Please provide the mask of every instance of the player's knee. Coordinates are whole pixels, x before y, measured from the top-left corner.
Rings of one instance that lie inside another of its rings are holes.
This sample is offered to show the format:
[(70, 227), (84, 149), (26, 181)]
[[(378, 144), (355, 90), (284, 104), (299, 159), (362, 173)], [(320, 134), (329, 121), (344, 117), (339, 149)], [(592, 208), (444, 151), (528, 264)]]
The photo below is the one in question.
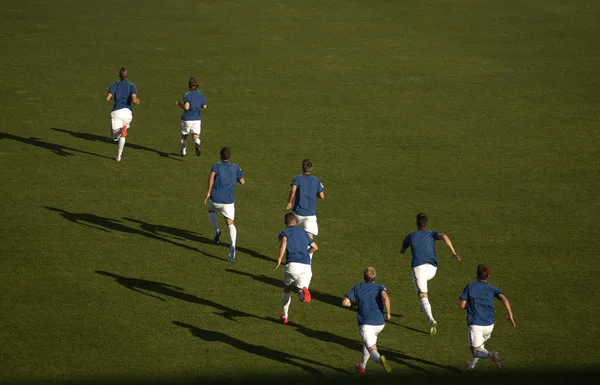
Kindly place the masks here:
[(377, 351), (377, 346), (375, 345), (372, 346), (367, 348), (367, 349), (369, 352), (376, 351)]
[(421, 299), (426, 298), (428, 298), (428, 293), (424, 292), (419, 292), (418, 294)]
[(290, 293), (291, 289), (291, 287), (289, 286), (285, 286), (283, 290), (284, 293)]

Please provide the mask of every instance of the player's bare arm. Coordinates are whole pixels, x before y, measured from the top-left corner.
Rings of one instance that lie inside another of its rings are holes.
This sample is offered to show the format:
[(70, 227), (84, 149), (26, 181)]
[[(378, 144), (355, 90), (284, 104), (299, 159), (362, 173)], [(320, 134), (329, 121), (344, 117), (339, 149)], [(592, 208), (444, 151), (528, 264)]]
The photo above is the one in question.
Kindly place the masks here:
[(342, 306), (347, 307), (351, 307), (352, 305), (352, 303), (350, 299), (346, 297), (345, 297), (342, 302)]
[(317, 243), (313, 242), (309, 245), (309, 248), (308, 253), (311, 254), (317, 251), (318, 249)]
[(204, 202), (206, 205), (209, 198), (213, 187), (216, 174), (213, 170), (209, 175), (208, 180), (208, 188), (206, 196)]
[(132, 102), (137, 105), (139, 105), (140, 104), (140, 100), (137, 95), (137, 93), (136, 95), (135, 93), (131, 95)]
[(387, 321), (391, 319), (391, 304), (390, 299), (386, 291), (385, 290), (381, 292), (382, 298), (383, 299), (386, 311), (387, 312), (385, 317)]
[(498, 298), (502, 301), (508, 313), (508, 319), (511, 323), (514, 329), (516, 326), (513, 315), (510, 303), (506, 296), (503, 294), (499, 294)]
[(242, 185), (245, 185), (246, 181), (245, 183), (245, 178), (243, 177), (239, 179), (236, 181)]
[(285, 236), (283, 236), (280, 243), (279, 255), (277, 264), (275, 268), (275, 270), (277, 270), (281, 263), (285, 254), (286, 249), (287, 245), (287, 237)]
[(292, 185), (289, 193), (289, 197), (288, 202), (286, 208), (286, 210), (290, 210), (292, 207), (292, 202), (295, 196), (297, 190), (297, 186), (296, 185)]
[(320, 199), (324, 199), (324, 191), (322, 191), (318, 193), (317, 197)]
[(112, 99), (113, 95), (113, 94), (109, 92), (109, 94), (108, 92), (105, 98), (106, 101), (110, 101)]
[(178, 100), (176, 100), (175, 104), (182, 109), (186, 111), (188, 111), (190, 108), (190, 103), (188, 102), (183, 103)]
[(451, 241), (447, 235), (443, 233), (438, 233), (436, 237), (437, 240), (444, 240), (445, 243), (451, 251), (452, 255), (452, 258), (458, 260), (456, 261), (461, 261), (462, 259), (456, 252), (453, 246)]
[(462, 309), (466, 309), (467, 301), (465, 300), (460, 300), (459, 305), (460, 308)]

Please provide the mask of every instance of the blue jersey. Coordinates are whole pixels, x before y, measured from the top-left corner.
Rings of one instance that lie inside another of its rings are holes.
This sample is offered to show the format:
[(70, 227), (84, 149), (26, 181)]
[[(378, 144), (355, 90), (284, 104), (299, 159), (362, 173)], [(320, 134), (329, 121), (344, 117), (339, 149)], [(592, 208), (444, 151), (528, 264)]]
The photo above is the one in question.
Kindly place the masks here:
[(212, 166), (211, 171), (216, 173), (210, 197), (210, 200), (215, 203), (226, 204), (234, 203), (234, 191), (237, 181), (241, 179), (244, 175), (240, 167), (235, 164), (227, 162), (219, 162)]
[(302, 174), (296, 176), (290, 185), (297, 186), (295, 202), (292, 211), (298, 215), (303, 216), (312, 216), (316, 215), (316, 204), (317, 196), (320, 192), (324, 191), (324, 187), (318, 178), (311, 175)]
[(383, 325), (385, 322), (383, 312), (384, 307), (383, 303), (382, 292), (386, 290), (384, 286), (374, 283), (362, 282), (353, 287), (345, 296), (352, 301), (355, 301), (358, 309), (357, 314), (357, 319), (359, 326), (364, 325)]
[(190, 102), (190, 108), (182, 113), (181, 120), (188, 121), (201, 120), (201, 116), (200, 111), (203, 105), (206, 105), (206, 99), (202, 92), (197, 90), (193, 90), (186, 93), (183, 97), (183, 104)]
[(500, 294), (504, 294), (501, 290), (485, 282), (478, 281), (469, 284), (465, 287), (459, 299), (467, 301), (467, 325), (477, 325), (486, 326), (494, 324), (494, 298), (498, 298)]
[(430, 264), (437, 267), (437, 260), (435, 247), (434, 243), (439, 232), (438, 231), (424, 230), (417, 230), (407, 235), (402, 244), (402, 248), (406, 249), (411, 248), (412, 258), (412, 262), (411, 264), (412, 268), (425, 264)]
[(284, 236), (287, 237), (286, 256), (286, 264), (293, 262), (307, 264), (311, 264), (311, 260), (308, 251), (309, 245), (313, 243), (313, 241), (305, 230), (297, 226), (291, 226), (293, 227), (288, 227), (279, 234), (280, 241)]
[(121, 80), (123, 81), (116, 82), (111, 85), (108, 91), (110, 93), (113, 95), (114, 103), (113, 111), (125, 108), (132, 110), (131, 102), (132, 104), (131, 95), (138, 93), (134, 84), (126, 80)]

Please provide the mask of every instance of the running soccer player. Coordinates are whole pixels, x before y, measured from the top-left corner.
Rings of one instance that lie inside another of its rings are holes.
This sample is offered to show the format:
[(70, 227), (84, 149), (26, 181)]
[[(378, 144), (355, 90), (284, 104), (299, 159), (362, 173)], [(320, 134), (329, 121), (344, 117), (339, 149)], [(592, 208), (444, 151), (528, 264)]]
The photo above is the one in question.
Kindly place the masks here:
[(180, 130), (181, 135), (180, 140), (180, 154), (182, 157), (186, 156), (187, 142), (188, 136), (191, 132), (197, 156), (200, 156), (201, 152), (200, 148), (201, 118), (200, 109), (207, 109), (207, 102), (205, 97), (202, 92), (198, 90), (198, 82), (195, 77), (191, 77), (188, 82), (189, 91), (183, 95), (183, 103), (178, 100), (174, 103), (184, 110), (181, 117)]
[(140, 104), (140, 100), (137, 95), (137, 90), (135, 85), (128, 81), (128, 70), (123, 66), (119, 72), (120, 81), (116, 82), (111, 85), (105, 98), (106, 102), (114, 98), (114, 106), (111, 113), (111, 136), (114, 142), (118, 142), (118, 151), (115, 160), (120, 163), (122, 154), (125, 145), (126, 139), (132, 118), (132, 104)]
[(290, 292), (293, 284), (297, 287), (299, 300), (307, 303), (311, 301), (311, 295), (308, 288), (312, 277), (310, 254), (319, 249), (317, 245), (305, 230), (297, 226), (297, 221), (295, 213), (287, 213), (284, 218), (286, 228), (279, 234), (280, 246), (278, 261), (275, 270), (281, 265), (284, 254), (286, 258), (283, 281), (284, 287), (282, 297), (282, 311), (280, 314), (280, 318), (284, 324), (288, 323), (289, 308), (291, 301), (291, 296)]
[(467, 370), (473, 370), (477, 362), (480, 358), (487, 359), (492, 359), (498, 368), (502, 368), (502, 363), (497, 352), (490, 352), (485, 349), (484, 344), (490, 337), (494, 327), (494, 297), (502, 301), (508, 313), (508, 319), (511, 323), (513, 327), (516, 327), (510, 303), (501, 290), (487, 283), (490, 275), (490, 271), (488, 267), (483, 264), (479, 264), (476, 273), (477, 281), (469, 284), (465, 287), (460, 298), (459, 306), (463, 309), (467, 309), (467, 321), (469, 337), (469, 343), (472, 354), (472, 360), (467, 362)]
[(208, 208), (208, 217), (215, 230), (215, 235), (214, 239), (215, 243), (219, 243), (221, 232), (218, 226), (217, 212), (221, 213), (225, 219), (228, 228), (231, 241), (230, 250), (228, 257), (228, 262), (233, 262), (235, 258), (237, 231), (234, 222), (235, 215), (234, 194), (236, 183), (245, 184), (244, 175), (240, 167), (236, 164), (230, 163), (231, 151), (228, 147), (223, 147), (220, 151), (220, 162), (213, 165), (210, 171), (208, 179), (208, 190), (204, 202)]
[[(303, 227), (309, 234), (311, 238), (318, 235), (318, 227), (316, 213), (316, 198), (324, 199), (324, 186), (317, 177), (311, 175), (313, 168), (313, 162), (309, 159), (304, 159), (302, 163), (303, 174), (298, 175), (291, 181), (291, 188), (287, 205), (286, 210), (291, 210), (296, 214), (298, 225)], [(295, 196), (295, 201), (293, 205), (291, 204)], [(312, 252), (309, 257), (312, 259)]]
[(426, 314), (430, 325), (430, 334), (434, 336), (437, 332), (437, 323), (433, 317), (430, 303), (428, 297), (428, 290), (427, 283), (436, 275), (437, 269), (437, 259), (434, 241), (443, 240), (452, 252), (452, 258), (461, 261), (461, 257), (456, 252), (449, 237), (442, 232), (428, 230), (428, 216), (422, 212), (416, 215), (416, 222), (418, 230), (407, 235), (402, 244), (400, 252), (402, 255), (410, 246), (412, 255), (412, 260), (413, 280), (416, 293), (419, 295), (421, 308)]
[[(387, 373), (392, 371), (384, 356), (380, 355), (377, 350), (377, 340), (379, 333), (385, 328), (385, 320), (391, 319), (391, 313), (390, 300), (385, 287), (375, 283), (376, 277), (376, 273), (375, 269), (371, 267), (367, 267), (364, 271), (364, 282), (355, 285), (345, 296), (342, 302), (343, 306), (348, 307), (352, 306), (352, 302), (356, 303), (357, 307), (357, 317), (360, 333), (363, 343), (362, 351), (363, 355), (361, 363), (355, 363), (354, 366), (359, 373), (364, 374), (369, 358), (378, 363), (384, 368)], [(383, 315), (384, 305), (387, 313)]]

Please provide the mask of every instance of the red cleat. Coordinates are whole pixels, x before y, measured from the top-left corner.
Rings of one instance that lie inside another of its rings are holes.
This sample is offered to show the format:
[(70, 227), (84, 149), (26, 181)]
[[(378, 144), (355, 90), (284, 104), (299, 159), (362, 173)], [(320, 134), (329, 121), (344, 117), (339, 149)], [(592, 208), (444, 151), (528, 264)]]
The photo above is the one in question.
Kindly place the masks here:
[(282, 320), (283, 324), (288, 324), (288, 319), (286, 316), (284, 319), (284, 314), (282, 311), (280, 314), (280, 319)]
[(358, 363), (356, 363), (355, 362), (354, 367), (357, 371), (360, 375), (365, 374), (365, 368), (361, 367), (362, 366)]
[(307, 287), (303, 287), (302, 290), (302, 291), (304, 295), (304, 302), (309, 303), (311, 300), (311, 295)]
[(121, 131), (122, 137), (127, 137), (127, 133), (128, 127), (124, 125)]

